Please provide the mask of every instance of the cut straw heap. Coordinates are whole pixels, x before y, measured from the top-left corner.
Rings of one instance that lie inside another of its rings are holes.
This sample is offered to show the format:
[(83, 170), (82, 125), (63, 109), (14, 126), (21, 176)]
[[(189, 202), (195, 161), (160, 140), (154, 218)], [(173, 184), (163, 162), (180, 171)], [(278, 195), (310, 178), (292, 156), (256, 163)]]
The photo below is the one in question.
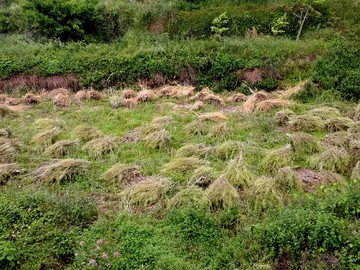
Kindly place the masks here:
[(299, 116), (291, 117), (288, 123), (288, 127), (292, 130), (294, 131), (313, 132), (319, 131), (323, 130), (325, 126), (323, 121), (320, 117), (311, 115), (301, 115)]
[(84, 173), (89, 166), (89, 162), (85, 160), (77, 159), (66, 159), (62, 160), (56, 160), (48, 164), (45, 164), (39, 167), (34, 173), (35, 179), (42, 181), (47, 181), (51, 183), (56, 183), (60, 184), (63, 180), (72, 180), (76, 177)]
[(81, 140), (86, 142), (100, 137), (102, 136), (102, 133), (100, 131), (93, 127), (86, 125), (78, 125), (74, 130), (74, 134)]
[(205, 193), (203, 190), (197, 187), (193, 186), (189, 186), (181, 190), (172, 197), (167, 203), (167, 208), (169, 209), (174, 208), (195, 207), (208, 207), (210, 206), (210, 202)]
[(220, 209), (225, 208), (237, 203), (239, 200), (239, 195), (237, 191), (227, 180), (222, 177), (221, 177), (216, 180), (216, 181), (212, 183), (206, 191), (206, 193), (211, 203), (211, 206), (215, 209)]
[(0, 184), (5, 184), (15, 175), (19, 174), (21, 171), (16, 163), (12, 163), (8, 164), (0, 164)]
[(21, 147), (21, 145), (17, 140), (0, 137), (0, 163), (9, 163), (14, 162), (15, 158)]
[(48, 155), (55, 157), (60, 157), (64, 156), (74, 147), (79, 145), (79, 140), (64, 140), (57, 142), (50, 146), (45, 150), (45, 154)]
[(189, 144), (185, 145), (177, 150), (175, 154), (175, 157), (179, 158), (194, 157), (204, 157), (211, 151), (211, 147), (206, 145), (206, 144), (201, 143), (199, 144)]
[(242, 189), (247, 187), (254, 181), (256, 177), (255, 176), (251, 171), (241, 155), (240, 155), (231, 160), (230, 160), (222, 175), (223, 178), (228, 180), (230, 184), (234, 186)]
[(61, 133), (60, 127), (57, 127), (57, 126), (49, 130), (43, 131), (37, 134), (32, 138), (31, 143), (38, 147), (43, 148), (51, 145), (55, 140)]
[(200, 167), (194, 170), (194, 172), (193, 172), (189, 182), (189, 185), (195, 185), (202, 188), (207, 188), (214, 180), (218, 178), (218, 174), (216, 173), (212, 167), (206, 166), (200, 166)]
[(116, 139), (113, 135), (109, 135), (107, 136), (102, 137), (95, 139), (94, 139), (86, 143), (82, 148), (83, 151), (88, 151), (89, 155), (95, 158), (99, 158), (110, 152), (112, 152), (116, 149), (117, 145)]
[(316, 137), (310, 134), (301, 132), (297, 132), (297, 133), (290, 134), (288, 137), (292, 148), (296, 154), (305, 154), (303, 155), (316, 153), (322, 150), (322, 148), (319, 141), (318, 141)]
[(173, 187), (173, 183), (169, 179), (165, 178), (161, 178), (155, 177), (156, 178), (151, 178), (144, 180), (137, 184), (128, 187), (119, 195), (122, 197), (125, 204), (126, 205), (144, 208), (151, 206), (157, 203), (161, 200), (165, 199), (166, 196)]
[(269, 151), (260, 164), (265, 170), (271, 173), (275, 173), (279, 168), (284, 167), (291, 167), (293, 158), (292, 155), (292, 150), (291, 145), (288, 144), (281, 148)]
[(38, 132), (52, 129), (57, 126), (61, 126), (60, 125), (59, 121), (47, 118), (42, 118), (37, 120), (33, 123), (33, 125), (34, 129)]
[(120, 163), (114, 165), (103, 174), (101, 175), (101, 179), (105, 181), (107, 183), (106, 184), (117, 187), (122, 188), (128, 184), (134, 182), (138, 182), (142, 180), (143, 179), (142, 175), (140, 171), (140, 167), (136, 165), (128, 164), (120, 164)]
[(208, 162), (204, 160), (201, 160), (195, 157), (188, 157), (186, 158), (178, 158), (164, 165), (163, 169), (160, 171), (163, 173), (175, 172), (180, 173), (186, 173), (192, 171), (193, 171), (201, 166), (208, 165)]

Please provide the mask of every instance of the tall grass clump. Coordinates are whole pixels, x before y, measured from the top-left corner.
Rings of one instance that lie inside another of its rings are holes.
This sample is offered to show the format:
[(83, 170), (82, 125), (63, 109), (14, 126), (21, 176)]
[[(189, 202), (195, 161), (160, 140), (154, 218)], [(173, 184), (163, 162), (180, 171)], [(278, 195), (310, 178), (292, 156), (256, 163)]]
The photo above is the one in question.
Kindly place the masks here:
[(243, 155), (240, 155), (229, 161), (222, 175), (223, 178), (229, 181), (229, 183), (236, 187), (243, 189), (248, 187), (256, 178), (252, 171), (249, 168), (242, 156)]
[(65, 159), (63, 160), (56, 160), (48, 164), (45, 164), (41, 166), (33, 172), (34, 178), (40, 181), (47, 181), (47, 182), (60, 184), (61, 182), (69, 180), (73, 180), (77, 177), (85, 173), (89, 165), (88, 161), (80, 159)]
[(206, 193), (211, 203), (212, 208), (217, 209), (223, 209), (231, 206), (236, 204), (241, 200), (237, 191), (225, 178), (221, 177), (220, 177), (210, 185), (206, 191)]
[(41, 131), (43, 132), (38, 133), (32, 138), (31, 143), (38, 147), (44, 148), (49, 146), (54, 143), (54, 142), (59, 135), (61, 134), (61, 130), (60, 127), (56, 126), (55, 127), (49, 130)]
[(167, 178), (152, 177), (154, 178), (149, 178), (142, 181), (137, 184), (128, 187), (123, 190), (120, 195), (123, 201), (125, 207), (135, 207), (144, 208), (152, 206), (165, 199), (168, 194), (172, 189), (174, 185), (172, 181)]
[(107, 136), (102, 137), (95, 139), (94, 139), (86, 143), (82, 148), (82, 150), (88, 152), (90, 156), (94, 157), (95, 158), (100, 158), (104, 156), (104, 155), (114, 151), (116, 149), (117, 145), (116, 139), (113, 135), (109, 135)]
[(128, 164), (123, 164), (119, 163), (114, 165), (101, 175), (101, 179), (108, 185), (115, 186), (121, 188), (122, 188), (128, 183), (141, 181), (143, 177), (141, 173), (140, 168), (138, 165)]
[(172, 198), (168, 200), (167, 204), (167, 208), (170, 209), (175, 208), (179, 209), (180, 208), (192, 207), (197, 208), (205, 207), (206, 208), (210, 206), (210, 202), (205, 193), (201, 188), (194, 186), (190, 186), (184, 188), (175, 194)]
[(63, 141), (59, 141), (50, 146), (45, 150), (45, 154), (51, 156), (56, 157), (60, 157), (64, 156), (73, 148), (79, 145), (79, 140), (61, 140)]
[(288, 144), (283, 147), (278, 149), (268, 151), (268, 152), (264, 158), (260, 163), (261, 167), (265, 170), (271, 173), (276, 173), (279, 168), (292, 166), (293, 164), (293, 154), (292, 149), (290, 144)]

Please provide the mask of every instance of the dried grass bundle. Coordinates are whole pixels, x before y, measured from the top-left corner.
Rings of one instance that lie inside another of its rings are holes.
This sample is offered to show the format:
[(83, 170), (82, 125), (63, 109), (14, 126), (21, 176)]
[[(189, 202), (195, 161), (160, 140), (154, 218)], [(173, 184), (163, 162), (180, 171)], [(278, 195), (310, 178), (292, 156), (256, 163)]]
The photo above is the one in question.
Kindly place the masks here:
[(192, 105), (190, 106), (189, 110), (191, 111), (195, 111), (203, 109), (204, 105), (205, 104), (201, 101), (197, 101)]
[(36, 104), (40, 103), (41, 99), (41, 97), (37, 95), (31, 93), (27, 93), (29, 94), (26, 94), (23, 101), (25, 105), (29, 105)]
[(52, 129), (43, 131), (39, 133), (38, 133), (32, 138), (31, 143), (38, 147), (42, 147), (40, 148), (51, 146), (49, 145), (53, 144), (56, 139), (61, 133), (60, 127), (57, 126), (53, 128)]
[(350, 118), (344, 117), (335, 117), (333, 118), (327, 119), (325, 122), (325, 128), (326, 128), (328, 132), (335, 132), (349, 129), (354, 123)]
[(21, 169), (19, 167), (16, 163), (11, 163), (7, 164), (0, 164), (0, 184), (6, 184), (11, 178), (20, 173), (21, 173)]
[(177, 208), (192, 207), (206, 207), (206, 208), (210, 206), (210, 202), (205, 193), (203, 190), (197, 187), (193, 186), (189, 186), (181, 190), (174, 195), (167, 203), (167, 209)]
[(176, 151), (175, 156), (177, 158), (196, 157), (204, 157), (210, 152), (212, 148), (203, 143), (199, 143), (201, 144), (188, 144), (183, 146)]
[(108, 185), (114, 186), (120, 188), (122, 188), (128, 184), (132, 184), (137, 183), (143, 180), (143, 176), (142, 176), (140, 167), (136, 165), (130, 164), (121, 164), (119, 163), (114, 165), (104, 173), (101, 175), (101, 179), (105, 181)]
[(74, 134), (81, 140), (86, 142), (94, 139), (99, 138), (102, 136), (102, 133), (97, 129), (93, 127), (86, 125), (78, 125), (74, 130)]
[(241, 110), (244, 112), (249, 112), (254, 111), (258, 102), (266, 100), (268, 97), (268, 93), (264, 92), (265, 91), (260, 91), (260, 92), (252, 94), (251, 96), (247, 98), (246, 102), (242, 105)]
[(117, 145), (116, 139), (113, 135), (110, 135), (106, 136), (94, 139), (86, 143), (82, 148), (82, 150), (88, 152), (90, 156), (94, 157), (95, 158), (100, 158), (104, 156), (104, 155), (114, 151), (116, 149)]
[(358, 180), (360, 180), (360, 161), (358, 161), (355, 166), (352, 170), (351, 175), (351, 179)]
[(338, 132), (332, 133), (325, 136), (322, 140), (322, 144), (326, 147), (342, 147), (346, 148), (348, 145), (348, 132), (344, 131), (340, 131)]
[(174, 185), (173, 182), (166, 178), (161, 178), (157, 177), (155, 178), (150, 178), (146, 179), (135, 185), (130, 186), (124, 189), (124, 190), (120, 195), (125, 203), (131, 206), (139, 207), (144, 208), (154, 205), (160, 201), (165, 199), (166, 195), (171, 191)]
[(275, 114), (275, 121), (279, 126), (283, 126), (288, 124), (289, 120), (296, 115), (293, 111), (285, 109), (280, 111)]
[(147, 147), (154, 149), (163, 149), (168, 148), (171, 144), (171, 136), (169, 132), (164, 128), (159, 128), (161, 129), (157, 129), (149, 133), (142, 139)]
[(219, 141), (223, 141), (229, 139), (233, 132), (233, 128), (227, 123), (226, 122), (224, 123), (220, 123), (211, 128), (207, 136), (209, 137), (218, 139)]
[(326, 170), (341, 173), (345, 173), (349, 171), (349, 167), (352, 159), (350, 155), (347, 151), (346, 149), (338, 147), (330, 147), (323, 152), (317, 155), (309, 157), (309, 164), (311, 168), (314, 168), (322, 170)]
[(355, 113), (353, 119), (355, 121), (360, 121), (360, 104), (358, 104), (356, 108)]
[(232, 102), (234, 103), (243, 102), (247, 100), (247, 96), (245, 94), (241, 93), (236, 93), (230, 96), (225, 100), (228, 102)]
[(59, 122), (59, 121), (52, 119), (46, 118), (42, 118), (37, 120), (33, 123), (33, 125), (34, 129), (39, 132), (39, 131), (43, 131), (52, 129), (58, 126), (58, 127), (61, 126)]
[(21, 145), (17, 140), (0, 137), (0, 163), (10, 163), (14, 162), (15, 158), (21, 147)]
[(224, 160), (228, 160), (233, 158), (237, 155), (244, 149), (244, 145), (240, 142), (234, 141), (228, 141), (216, 146), (214, 152), (213, 152), (216, 157), (221, 159)]
[(68, 180), (72, 180), (76, 177), (84, 173), (89, 166), (89, 162), (85, 160), (79, 159), (65, 159), (63, 160), (56, 160), (52, 162), (43, 165), (34, 171), (33, 175), (35, 179), (42, 181), (47, 181), (51, 183), (56, 183), (60, 184), (63, 181)]
[(254, 111), (264, 111), (276, 108), (279, 108), (289, 106), (291, 103), (291, 101), (282, 99), (271, 99), (267, 100), (261, 101), (257, 103), (255, 109), (254, 107)]
[(243, 189), (250, 186), (253, 181), (254, 181), (256, 177), (255, 176), (249, 168), (245, 161), (241, 155), (240, 155), (229, 161), (221, 177), (222, 177), (230, 182), (229, 183), (236, 187)]
[(0, 137), (9, 138), (11, 137), (11, 132), (10, 130), (6, 128), (2, 128), (1, 130), (0, 128)]
[(6, 105), (0, 105), (0, 117), (13, 116), (15, 114), (14, 111), (12, 111), (10, 107)]
[(129, 99), (125, 99), (121, 100), (120, 104), (121, 104), (122, 107), (131, 109), (135, 108), (138, 104), (138, 103), (135, 98), (131, 98)]
[(219, 96), (214, 94), (209, 94), (205, 96), (202, 101), (209, 104), (218, 106), (222, 106), (224, 103), (223, 99)]
[(303, 185), (303, 189), (307, 192), (313, 192), (315, 189), (324, 184), (340, 183), (341, 185), (343, 182), (343, 177), (333, 172), (323, 171), (317, 172), (307, 169), (302, 168), (295, 171), (297, 175), (301, 180)]
[(222, 177), (219, 178), (213, 182), (206, 191), (206, 193), (211, 203), (211, 206), (215, 209), (223, 209), (232, 205), (236, 204), (239, 200), (240, 199), (239, 195), (237, 191), (227, 180)]
[(70, 96), (68, 95), (61, 94), (57, 94), (52, 100), (53, 101), (53, 105), (57, 107), (70, 107), (72, 103), (72, 100)]
[(226, 121), (228, 119), (223, 112), (212, 112), (208, 113), (205, 113), (198, 115), (198, 119), (202, 121), (222, 122)]
[(288, 127), (292, 130), (294, 131), (313, 132), (324, 130), (325, 124), (324, 126), (324, 122), (320, 117), (311, 115), (301, 115), (299, 116), (291, 117), (288, 123)]
[[(109, 101), (111, 108), (116, 109), (117, 109), (121, 106), (123, 99), (121, 96), (117, 95), (114, 95), (109, 97)], [(123, 101), (127, 101), (126, 99)]]
[(178, 173), (186, 173), (194, 170), (202, 166), (204, 166), (208, 165), (208, 161), (202, 160), (198, 158), (194, 157), (187, 157), (185, 158), (177, 158), (168, 163), (164, 165), (161, 171), (163, 173), (177, 172)]
[(150, 90), (141, 90), (136, 97), (136, 101), (139, 103), (150, 102), (155, 100), (156, 98), (154, 92)]
[(74, 147), (79, 145), (79, 140), (61, 140), (63, 141), (59, 141), (50, 146), (45, 150), (45, 154), (54, 157), (60, 157), (64, 156)]
[(204, 101), (204, 100), (208, 95), (212, 94), (212, 91), (208, 88), (206, 88), (208, 87), (204, 88), (194, 96), (190, 98), (190, 100), (195, 101)]
[(121, 96), (125, 99), (132, 99), (136, 98), (137, 94), (137, 92), (131, 89), (125, 89), (127, 90), (123, 90), (121, 94)]
[(104, 98), (102, 93), (101, 93), (98, 91), (94, 90), (90, 90), (88, 93), (90, 100), (102, 100)]
[(312, 110), (311, 110), (307, 113), (314, 116), (317, 116), (324, 120), (326, 120), (330, 118), (334, 118), (341, 117), (340, 111), (338, 109), (330, 107), (326, 107), (326, 106), (324, 107), (316, 108)]
[(191, 185), (195, 185), (202, 188), (206, 188), (213, 182), (218, 178), (218, 174), (216, 173), (212, 167), (206, 166), (200, 166), (199, 168), (195, 169), (191, 176), (191, 177), (188, 184)]
[(313, 154), (318, 152), (322, 150), (321, 144), (320, 143), (315, 136), (312, 135), (307, 133), (299, 132), (295, 132), (297, 133), (289, 134), (288, 137), (289, 141), (292, 148), (296, 154), (300, 155), (304, 155)]
[(5, 103), (3, 104), (10, 106), (15, 106), (21, 103), (21, 99), (16, 98), (12, 98), (8, 97), (5, 101)]
[(82, 90), (78, 91), (75, 95), (75, 100), (79, 102), (81, 102), (89, 100), (90, 98), (89, 92), (85, 90)]
[(211, 128), (211, 126), (208, 122), (200, 121), (202, 120), (197, 120), (190, 123), (185, 126), (185, 132), (187, 136), (194, 135), (207, 135), (209, 132)]
[(172, 86), (165, 86), (160, 89), (159, 88), (158, 95), (161, 97), (176, 97), (177, 95), (177, 88)]
[(286, 167), (292, 167), (293, 162), (292, 149), (290, 144), (288, 144), (281, 148), (269, 151), (261, 162), (260, 164), (263, 169), (271, 173), (275, 173), (277, 172), (279, 168)]
[(302, 190), (302, 182), (298, 175), (292, 168), (288, 167), (284, 167), (279, 169), (274, 178), (275, 184), (275, 188), (284, 194), (289, 194), (293, 192), (303, 191)]

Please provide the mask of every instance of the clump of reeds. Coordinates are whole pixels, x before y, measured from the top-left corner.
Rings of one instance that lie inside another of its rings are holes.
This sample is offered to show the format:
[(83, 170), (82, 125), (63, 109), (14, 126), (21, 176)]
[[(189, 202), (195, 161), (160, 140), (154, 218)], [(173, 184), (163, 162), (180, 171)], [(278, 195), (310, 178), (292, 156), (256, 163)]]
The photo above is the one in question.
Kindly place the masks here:
[(74, 130), (74, 134), (81, 140), (86, 142), (100, 137), (102, 136), (102, 133), (97, 129), (93, 127), (86, 125), (78, 125)]
[(166, 178), (153, 177), (155, 178), (149, 178), (140, 182), (137, 184), (128, 187), (124, 189), (122, 193), (120, 194), (125, 204), (132, 206), (144, 208), (154, 205), (160, 201), (160, 200), (164, 200), (166, 196), (173, 187), (174, 186), (173, 182)]
[(205, 193), (202, 189), (194, 186), (190, 186), (181, 190), (174, 195), (167, 203), (167, 208), (170, 209), (174, 208), (195, 207), (208, 207), (210, 206), (210, 202)]
[(248, 165), (243, 158), (242, 155), (238, 155), (233, 159), (229, 161), (222, 175), (222, 177), (229, 181), (229, 183), (236, 187), (243, 189), (247, 187), (254, 181), (256, 177), (255, 176), (250, 169)]
[(309, 157), (309, 163), (310, 167), (322, 170), (326, 170), (335, 172), (344, 173), (348, 172), (351, 161), (352, 158), (348, 152), (345, 148), (337, 147), (330, 147), (323, 152), (317, 155)]
[(33, 173), (35, 179), (42, 181), (47, 181), (51, 183), (57, 183), (59, 184), (63, 181), (68, 180), (72, 180), (76, 177), (84, 173), (89, 166), (89, 162), (85, 160), (79, 159), (65, 159), (63, 160), (57, 160), (41, 166)]
[(297, 132), (288, 135), (288, 138), (290, 142), (290, 144), (295, 153), (300, 155), (304, 155), (316, 153), (322, 150), (320, 143), (316, 137), (310, 134), (301, 132)]
[(57, 126), (53, 128), (52, 129), (43, 131), (39, 133), (38, 133), (32, 138), (31, 143), (38, 147), (47, 147), (54, 143), (54, 142), (56, 139), (61, 133), (60, 127)]
[(218, 178), (218, 174), (216, 173), (212, 167), (206, 166), (201, 166), (196, 169), (193, 172), (189, 181), (189, 185), (195, 185), (202, 188), (207, 188), (212, 182)]
[(10, 163), (8, 164), (0, 164), (0, 184), (5, 184), (14, 176), (20, 173), (21, 171), (21, 170), (16, 163)]
[(275, 121), (278, 125), (282, 126), (287, 125), (290, 119), (296, 115), (293, 111), (285, 109), (280, 111), (275, 114)]
[(107, 185), (115, 186), (121, 188), (122, 188), (127, 184), (129, 184), (133, 182), (137, 182), (142, 181), (143, 177), (141, 173), (140, 166), (131, 164), (123, 164), (119, 163), (114, 165), (104, 173), (101, 175), (101, 179), (105, 181)]
[(211, 206), (215, 209), (222, 209), (228, 207), (237, 203), (240, 199), (239, 195), (237, 191), (225, 178), (221, 177), (220, 177), (211, 184), (206, 191), (206, 193), (211, 203)]
[(320, 131), (324, 129), (325, 127), (324, 122), (319, 116), (307, 115), (301, 115), (299, 116), (291, 117), (288, 123), (288, 127), (292, 130), (294, 131), (313, 132)]
[(82, 150), (88, 152), (92, 157), (97, 158), (103, 157), (106, 154), (115, 150), (117, 146), (116, 138), (111, 135), (107, 135), (109, 136), (106, 136), (94, 139), (86, 143), (82, 148)]
[(333, 117), (335, 118), (330, 118), (325, 121), (325, 127), (328, 132), (335, 132), (349, 129), (354, 123), (350, 118), (344, 117)]
[(177, 150), (175, 154), (175, 157), (179, 158), (194, 157), (204, 157), (210, 152), (212, 148), (211, 147), (206, 145), (206, 144), (201, 143), (199, 144), (189, 144), (185, 145)]
[(208, 165), (208, 162), (195, 157), (187, 157), (185, 158), (177, 158), (168, 163), (164, 165), (162, 170), (160, 171), (163, 173), (175, 172), (180, 173), (186, 173), (194, 170), (202, 166)]
[(64, 156), (74, 147), (79, 145), (79, 140), (63, 140), (55, 143), (50, 146), (45, 150), (45, 154), (54, 157), (60, 157)]

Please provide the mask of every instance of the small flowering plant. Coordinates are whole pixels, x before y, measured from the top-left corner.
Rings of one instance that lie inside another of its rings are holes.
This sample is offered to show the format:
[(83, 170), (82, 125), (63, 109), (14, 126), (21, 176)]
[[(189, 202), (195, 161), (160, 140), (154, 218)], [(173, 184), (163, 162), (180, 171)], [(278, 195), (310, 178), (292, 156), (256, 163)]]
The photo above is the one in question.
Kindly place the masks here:
[(114, 250), (114, 243), (110, 243), (110, 242), (103, 239), (99, 239), (90, 242), (81, 240), (79, 243), (79, 248), (74, 255), (75, 255), (75, 264), (79, 266), (82, 269), (116, 269), (112, 268), (117, 264), (115, 263), (121, 259), (120, 251)]

